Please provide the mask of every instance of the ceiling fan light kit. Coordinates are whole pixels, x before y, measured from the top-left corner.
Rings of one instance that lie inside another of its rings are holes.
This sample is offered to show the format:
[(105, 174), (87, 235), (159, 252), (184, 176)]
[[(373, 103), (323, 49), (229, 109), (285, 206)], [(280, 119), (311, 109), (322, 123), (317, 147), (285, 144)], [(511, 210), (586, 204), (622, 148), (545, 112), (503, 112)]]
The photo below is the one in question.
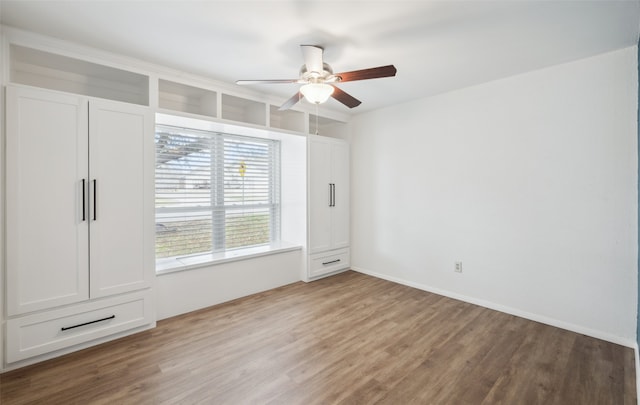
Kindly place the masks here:
[(301, 86), (300, 91), (306, 100), (311, 103), (316, 104), (320, 104), (326, 102), (333, 93), (334, 91), (334, 87), (328, 84), (322, 83), (309, 83)]
[(362, 103), (355, 98), (331, 83), (338, 83), (395, 76), (397, 70), (393, 65), (389, 65), (348, 72), (334, 74), (331, 66), (323, 62), (323, 48), (315, 45), (300, 45), (305, 62), (300, 71), (300, 77), (296, 79), (274, 80), (239, 80), (235, 83), (242, 85), (249, 84), (263, 84), (296, 83), (303, 84), (297, 93), (282, 104), (279, 110), (285, 110), (290, 108), (303, 98), (313, 104), (318, 105), (325, 102), (331, 97), (350, 108), (354, 108)]

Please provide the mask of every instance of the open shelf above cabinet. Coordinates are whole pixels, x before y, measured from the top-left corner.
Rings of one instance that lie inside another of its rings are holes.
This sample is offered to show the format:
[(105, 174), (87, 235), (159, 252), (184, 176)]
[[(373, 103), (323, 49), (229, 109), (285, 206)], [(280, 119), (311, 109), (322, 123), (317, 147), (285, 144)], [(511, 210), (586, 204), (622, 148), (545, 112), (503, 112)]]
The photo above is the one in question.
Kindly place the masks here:
[(166, 80), (159, 79), (159, 107), (161, 108), (213, 117), (217, 117), (217, 92)]
[(214, 81), (201, 87), (200, 83), (209, 83), (205, 80), (197, 80), (192, 83), (188, 80), (164, 72), (160, 78), (152, 71), (135, 69), (129, 70), (114, 67), (105, 59), (84, 59), (79, 52), (58, 54), (48, 48), (30, 47), (24, 44), (8, 43), (8, 74), (10, 83), (18, 84), (98, 98), (154, 107), (165, 113), (171, 111), (179, 115), (196, 115), (206, 118), (294, 132), (300, 135), (315, 134), (338, 138), (346, 138), (348, 117), (328, 111), (329, 119), (320, 115), (316, 123), (316, 115), (304, 111), (307, 106), (303, 105), (296, 109), (280, 111), (278, 106), (267, 101), (265, 95), (256, 94), (255, 98), (250, 94), (231, 95), (227, 93), (224, 86), (218, 87)]
[(145, 75), (38, 50), (12, 44), (10, 48), (10, 82), (95, 97), (149, 106), (149, 77)]
[(257, 125), (266, 126), (266, 104), (261, 102), (251, 100), (226, 94), (222, 94), (222, 118), (224, 119), (246, 123)]
[(309, 123), (308, 130), (309, 134), (342, 138), (347, 137), (347, 126), (345, 122), (343, 122), (324, 117), (313, 114), (309, 114)]
[(270, 127), (275, 128), (299, 132), (305, 132), (305, 114), (299, 111), (289, 110), (280, 111), (278, 106), (270, 105)]

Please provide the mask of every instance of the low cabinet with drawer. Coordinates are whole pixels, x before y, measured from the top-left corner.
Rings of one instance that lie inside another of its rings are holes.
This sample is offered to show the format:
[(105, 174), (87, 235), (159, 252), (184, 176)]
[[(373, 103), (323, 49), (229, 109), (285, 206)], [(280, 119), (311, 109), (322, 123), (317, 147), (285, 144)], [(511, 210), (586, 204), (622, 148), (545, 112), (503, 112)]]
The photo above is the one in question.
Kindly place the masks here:
[(78, 304), (69, 307), (40, 312), (8, 320), (6, 325), (7, 341), (7, 362), (11, 363), (48, 353), (108, 336), (124, 332), (128, 330), (150, 324), (153, 320), (154, 310), (150, 291), (143, 291), (137, 293)]
[(313, 278), (345, 269), (349, 266), (349, 248), (333, 250), (312, 255), (310, 255), (308, 272), (310, 278)]

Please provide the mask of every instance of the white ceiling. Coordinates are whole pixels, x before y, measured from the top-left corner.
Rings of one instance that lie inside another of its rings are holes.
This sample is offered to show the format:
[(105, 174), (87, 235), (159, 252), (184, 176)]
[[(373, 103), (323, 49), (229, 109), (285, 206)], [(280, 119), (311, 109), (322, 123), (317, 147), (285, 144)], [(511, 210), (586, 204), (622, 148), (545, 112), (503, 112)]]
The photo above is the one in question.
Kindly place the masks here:
[[(353, 114), (432, 95), (637, 44), (640, 27), (640, 0), (620, 1), (601, 0), (597, 1), (366, 1), (210, 1), (22, 1), (0, 0), (0, 23), (90, 46), (231, 83), (238, 79), (276, 79), (297, 78), (302, 59), (299, 44), (315, 44), (325, 47), (325, 60), (338, 72), (392, 64), (398, 68), (397, 77), (344, 83), (340, 87), (364, 103), (350, 112)], [(296, 84), (255, 86), (256, 90), (282, 96), (282, 102), (297, 91)], [(347, 108), (332, 99), (326, 107), (346, 112)]]

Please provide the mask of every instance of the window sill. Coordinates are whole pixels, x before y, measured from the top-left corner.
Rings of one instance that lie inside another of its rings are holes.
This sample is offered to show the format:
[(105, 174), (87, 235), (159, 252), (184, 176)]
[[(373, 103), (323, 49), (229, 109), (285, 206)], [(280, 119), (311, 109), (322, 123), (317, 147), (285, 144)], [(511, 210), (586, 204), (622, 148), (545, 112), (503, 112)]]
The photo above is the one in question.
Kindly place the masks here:
[(216, 265), (237, 261), (298, 250), (303, 247), (285, 242), (279, 242), (268, 245), (243, 249), (231, 250), (217, 253), (198, 255), (176, 258), (171, 258), (161, 259), (156, 261), (156, 274), (160, 275)]

